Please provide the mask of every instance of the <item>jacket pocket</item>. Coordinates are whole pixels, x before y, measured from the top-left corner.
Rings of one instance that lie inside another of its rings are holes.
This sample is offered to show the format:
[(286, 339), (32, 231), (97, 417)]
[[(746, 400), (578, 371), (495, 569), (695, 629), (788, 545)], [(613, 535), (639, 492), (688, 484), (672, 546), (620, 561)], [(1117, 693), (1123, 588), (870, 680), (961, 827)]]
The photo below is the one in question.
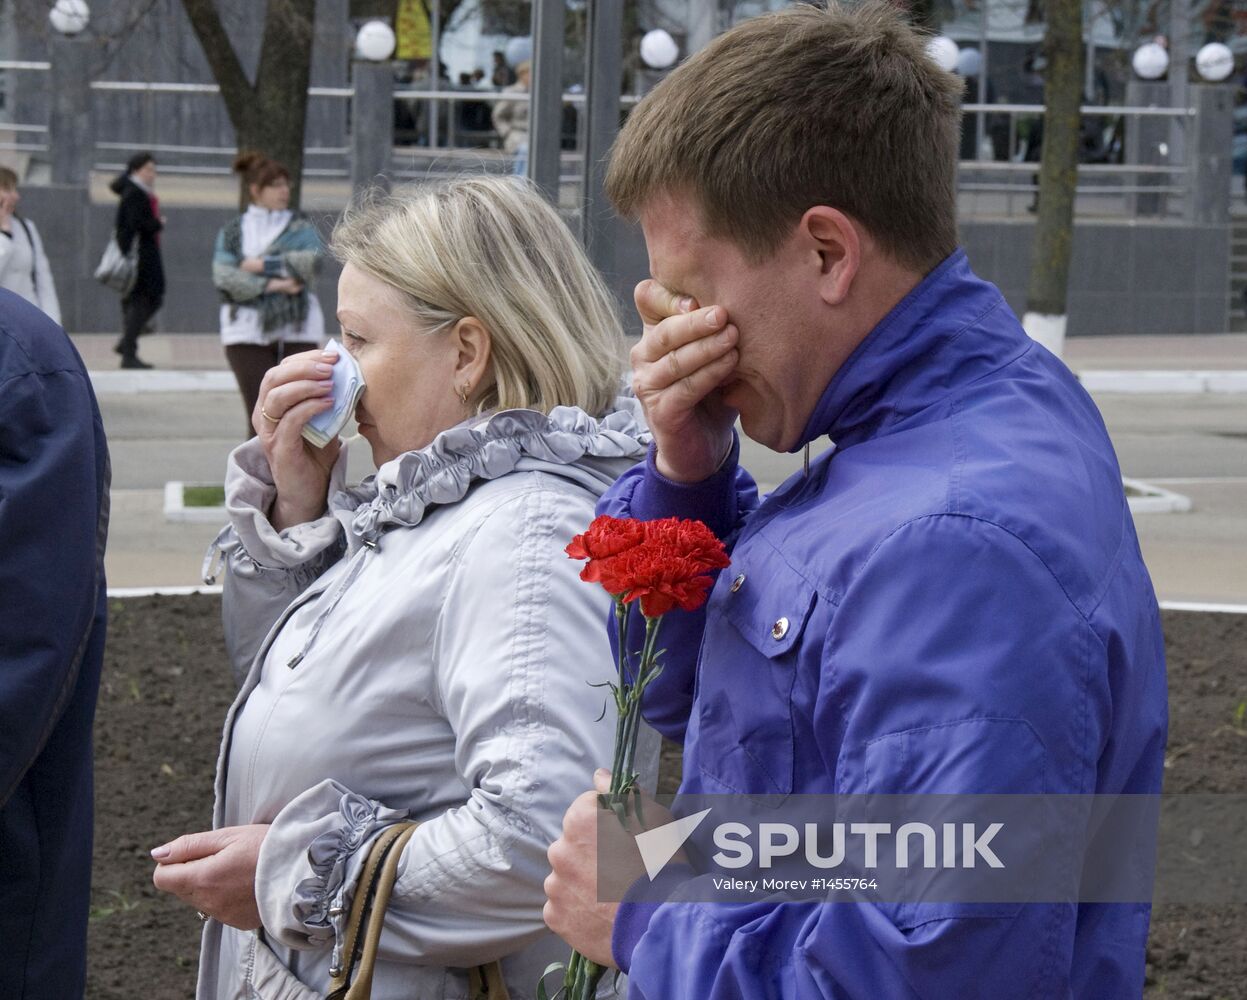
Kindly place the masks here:
[(723, 790), (753, 794), (791, 794), (794, 780), (794, 728), (792, 716), (792, 691), (806, 649), (801, 639), (817, 596), (812, 585), (774, 554), (769, 560), (736, 559), (731, 569), (731, 581), (715, 602), (718, 613), (710, 615), (700, 661), (697, 704), (699, 731), (699, 765), (703, 774)]
[(252, 933), (251, 938), (251, 953), (248, 998), (259, 1000), (325, 1000), (324, 994), (308, 987), (293, 975), (266, 944), (258, 933)]

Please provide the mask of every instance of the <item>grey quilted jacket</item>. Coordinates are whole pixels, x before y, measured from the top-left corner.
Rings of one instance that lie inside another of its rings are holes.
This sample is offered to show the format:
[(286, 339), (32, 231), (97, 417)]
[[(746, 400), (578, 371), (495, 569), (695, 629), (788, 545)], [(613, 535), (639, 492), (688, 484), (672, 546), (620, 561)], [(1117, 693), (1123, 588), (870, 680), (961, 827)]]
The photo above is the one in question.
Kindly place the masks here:
[(204, 930), (198, 992), (200, 1000), (314, 1000), (325, 991), (358, 874), (371, 841), (388, 824), (409, 817), (421, 824), (403, 854), (374, 981), (373, 1000), (466, 997), (465, 967), (500, 958), (513, 999), (531, 997), (542, 969), (568, 952), (541, 922), (547, 846), (559, 835), (564, 810), (610, 759), (614, 726), (599, 717), (604, 693), (588, 684), (610, 678), (611, 660), (605, 628), (609, 600), (600, 588), (583, 583), (562, 548), (591, 521), (598, 496), (645, 452), (649, 439), (635, 401), (621, 397), (615, 411), (597, 420), (574, 408), (507, 411), (449, 429), (426, 448), (397, 457), (358, 487), (345, 489), (339, 460), (325, 517), (278, 533), (264, 516), (276, 491), (261, 448), (253, 439), (230, 456), (226, 489), (231, 522), (215, 542), (225, 569), (224, 619), (231, 658), (246, 678), (226, 721), (216, 783), (214, 826), (271, 823), (260, 856), (255, 886), (264, 928), (247, 934), (210, 920)]

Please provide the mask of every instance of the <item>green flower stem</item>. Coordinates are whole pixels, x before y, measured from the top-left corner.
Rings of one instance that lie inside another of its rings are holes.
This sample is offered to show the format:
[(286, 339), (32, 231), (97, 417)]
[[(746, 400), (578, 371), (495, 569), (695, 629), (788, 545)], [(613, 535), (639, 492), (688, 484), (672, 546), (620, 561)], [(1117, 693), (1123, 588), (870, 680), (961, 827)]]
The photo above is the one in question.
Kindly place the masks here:
[[(606, 799), (612, 808), (622, 802), (627, 809), (626, 796), (633, 790), (636, 747), (639, 733), (641, 697), (654, 669), (661, 617), (646, 618), (645, 637), (635, 677), (629, 682), (627, 667), (626, 636), (629, 607), (621, 596), (614, 598), (618, 641), (617, 658), (620, 712), (617, 721), (610, 788)], [(573, 951), (565, 969), (561, 1000), (595, 1000), (598, 986), (606, 968)]]

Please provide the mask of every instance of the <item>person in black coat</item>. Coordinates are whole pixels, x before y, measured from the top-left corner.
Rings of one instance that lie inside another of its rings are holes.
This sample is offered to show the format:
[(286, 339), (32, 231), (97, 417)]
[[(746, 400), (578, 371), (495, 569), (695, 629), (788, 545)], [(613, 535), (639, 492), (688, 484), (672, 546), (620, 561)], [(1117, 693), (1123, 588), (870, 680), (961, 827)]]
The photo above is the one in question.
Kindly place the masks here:
[(0, 944), (0, 995), (7, 1000), (70, 1000), (84, 996), (93, 824), (92, 730), (104, 648), (107, 609), (103, 557), (108, 525), (110, 465), (101, 418), (83, 363), (64, 331), (44, 313), (12, 292), (0, 290), (0, 551)]
[(128, 162), (126, 172), (115, 179), (109, 186), (120, 198), (116, 219), (116, 240), (123, 253), (128, 253), (134, 240), (138, 239), (137, 276), (134, 287), (122, 301), (123, 333), (114, 350), (121, 354), (121, 368), (152, 368), (137, 357), (137, 339), (162, 304), (165, 288), (165, 282), (159, 242), (164, 223), (154, 190), (157, 173), (155, 160), (149, 152), (134, 154)]

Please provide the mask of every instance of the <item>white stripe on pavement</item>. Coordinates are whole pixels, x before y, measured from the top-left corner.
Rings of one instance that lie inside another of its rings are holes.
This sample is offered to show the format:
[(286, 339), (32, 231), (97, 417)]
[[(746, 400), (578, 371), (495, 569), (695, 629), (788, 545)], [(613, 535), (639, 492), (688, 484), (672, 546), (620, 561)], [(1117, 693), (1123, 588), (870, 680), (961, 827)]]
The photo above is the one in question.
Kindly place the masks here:
[(1145, 394), (1201, 394), (1206, 393), (1229, 394), (1247, 393), (1247, 370), (1170, 371), (1146, 370), (1092, 370), (1081, 370), (1077, 376), (1087, 392)]
[(116, 371), (90, 371), (89, 373), (96, 395), (129, 395), (143, 393), (175, 393), (201, 391), (212, 392), (226, 392), (237, 391), (237, 384), (232, 373), (228, 371), (204, 370), (167, 370), (145, 371), (120, 370)]
[(211, 595), (221, 595), (223, 589), (221, 585), (202, 585), (198, 586), (133, 587), (111, 588), (107, 590), (107, 598), (129, 598), (155, 596), (182, 596), (198, 594)]
[(1194, 602), (1162, 601), (1159, 605), (1162, 610), (1213, 613), (1247, 614), (1247, 604), (1229, 604)]
[[(155, 596), (182, 596), (195, 594), (220, 595), (223, 589), (221, 585), (204, 585), (200, 586), (179, 586), (110, 588), (107, 592), (109, 598), (125, 598)], [(1224, 613), (1247, 614), (1247, 604), (1230, 604), (1195, 602), (1161, 601), (1160, 606), (1161, 610), (1212, 613)]]

